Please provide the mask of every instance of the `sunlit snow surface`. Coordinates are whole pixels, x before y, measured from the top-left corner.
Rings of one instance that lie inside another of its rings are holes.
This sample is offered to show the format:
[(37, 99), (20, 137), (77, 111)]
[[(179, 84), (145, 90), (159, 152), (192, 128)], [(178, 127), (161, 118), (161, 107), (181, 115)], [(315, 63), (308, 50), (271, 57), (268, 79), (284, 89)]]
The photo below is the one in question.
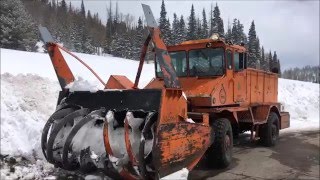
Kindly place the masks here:
[[(10, 175), (12, 180), (13, 177), (20, 177), (30, 175), (32, 179), (36, 178), (40, 179), (46, 176), (53, 167), (44, 161), (34, 159), (43, 159), (40, 144), (41, 131), (48, 117), (54, 112), (60, 87), (53, 69), (49, 56), (43, 53), (35, 53), (11, 50), (5, 49), (1, 49), (1, 147), (1, 154), (7, 154), (11, 156), (23, 156), (34, 162), (34, 164), (16, 169), (16, 173)], [(290, 112), (291, 118), (291, 127), (281, 132), (293, 131), (297, 131), (309, 129), (319, 129), (319, 84), (282, 79), (279, 79), (279, 101), (284, 104), (285, 110)], [(137, 61), (128, 60), (120, 58), (116, 58), (109, 55), (104, 57), (77, 53), (77, 55), (91, 66), (101, 77), (106, 82), (111, 74), (120, 75), (126, 75), (132, 82), (134, 80), (138, 65)], [(93, 91), (104, 88), (88, 70), (74, 60), (70, 56), (66, 56), (71, 68), (78, 80), (75, 84), (71, 84), (69, 88), (74, 90), (86, 88)], [(145, 64), (141, 78), (141, 87), (148, 83), (154, 76), (154, 64)], [(186, 179), (188, 175), (188, 169), (182, 169), (182, 170), (165, 178), (166, 179)], [(1, 177), (11, 178), (6, 175), (8, 169), (4, 166), (1, 170)]]

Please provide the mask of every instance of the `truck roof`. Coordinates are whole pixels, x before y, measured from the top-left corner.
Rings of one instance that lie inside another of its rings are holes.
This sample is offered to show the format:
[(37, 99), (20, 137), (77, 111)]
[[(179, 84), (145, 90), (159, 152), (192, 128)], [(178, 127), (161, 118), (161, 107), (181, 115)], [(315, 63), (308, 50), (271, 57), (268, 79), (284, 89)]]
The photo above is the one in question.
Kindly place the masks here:
[(194, 40), (185, 41), (179, 44), (173, 45), (167, 47), (169, 51), (180, 51), (184, 50), (187, 51), (193, 49), (206, 48), (209, 44), (210, 46), (211, 47), (228, 47), (236, 51), (243, 52), (247, 51), (245, 47), (240, 45), (230, 44), (226, 43), (223, 39), (214, 40), (209, 38), (208, 39), (204, 39)]

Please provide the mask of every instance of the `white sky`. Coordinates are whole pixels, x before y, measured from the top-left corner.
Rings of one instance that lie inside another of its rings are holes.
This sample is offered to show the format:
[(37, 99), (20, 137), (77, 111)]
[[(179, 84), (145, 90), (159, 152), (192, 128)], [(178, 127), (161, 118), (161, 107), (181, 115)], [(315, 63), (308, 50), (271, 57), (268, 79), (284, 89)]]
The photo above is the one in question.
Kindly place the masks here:
[[(168, 17), (172, 20), (174, 11), (180, 18), (180, 14), (184, 16), (186, 21), (190, 13), (191, 4), (193, 4), (198, 17), (202, 18), (202, 11), (204, 7), (206, 11), (208, 20), (211, 3), (215, 4), (217, 2), (221, 12), (225, 27), (225, 32), (228, 22), (228, 18), (232, 24), (233, 18), (238, 18), (244, 25), (246, 35), (253, 19), (255, 22), (257, 34), (260, 39), (260, 43), (264, 46), (265, 51), (276, 50), (281, 63), (282, 69), (299, 66), (310, 65), (319, 65), (319, 1), (273, 1), (269, 0), (261, 1), (256, 0), (248, 1), (179, 1), (167, 0), (165, 3)], [(141, 3), (150, 5), (156, 19), (160, 17), (160, 12), (161, 0), (142, 1), (138, 0), (126, 1), (118, 0), (119, 11), (124, 14), (128, 13), (134, 15), (137, 20), (139, 16), (143, 16), (143, 12), (141, 7)], [(84, 0), (85, 8), (93, 12), (98, 12), (100, 17), (105, 23), (106, 15), (106, 7), (110, 4), (109, 0)], [(67, 0), (68, 4), (71, 1), (74, 7), (80, 7), (81, 1), (82, 0)], [(114, 8), (116, 1), (112, 1)]]

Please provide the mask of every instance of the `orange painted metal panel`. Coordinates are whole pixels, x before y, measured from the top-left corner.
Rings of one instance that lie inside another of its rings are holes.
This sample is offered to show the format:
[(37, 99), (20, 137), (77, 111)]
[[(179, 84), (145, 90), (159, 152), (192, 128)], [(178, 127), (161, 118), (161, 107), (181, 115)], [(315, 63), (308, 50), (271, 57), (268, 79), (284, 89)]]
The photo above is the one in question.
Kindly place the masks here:
[(134, 84), (125, 76), (117, 75), (111, 75), (107, 83), (106, 84), (105, 89), (132, 89)]
[(161, 177), (167, 175), (190, 165), (191, 167), (194, 163), (194, 161), (199, 160), (210, 145), (212, 141), (212, 131), (211, 127), (207, 125), (203, 125), (195, 123), (181, 122), (176, 123), (162, 124), (158, 126), (157, 143), (155, 148), (153, 151), (154, 160), (154, 164), (159, 173)]
[(187, 101), (183, 95), (181, 89), (162, 89), (162, 97), (160, 105), (159, 115), (157, 124), (156, 143), (153, 149), (153, 162), (160, 176), (161, 177), (186, 167), (193, 167), (194, 162), (201, 158), (203, 154), (212, 142), (213, 134), (212, 129), (208, 124), (203, 122), (209, 119), (205, 119), (200, 123), (191, 123), (186, 121), (187, 115)]
[(247, 75), (245, 71), (241, 71), (239, 72), (235, 72), (234, 75), (234, 102), (237, 103), (245, 102), (246, 100), (247, 94), (246, 96), (247, 86), (247, 80), (246, 82)]
[[(234, 72), (228, 69), (226, 75), (219, 77), (209, 77), (205, 78), (191, 77), (181, 77), (179, 78), (182, 89), (183, 90), (193, 106), (213, 106), (211, 107), (230, 105), (238, 104), (241, 106), (247, 106), (251, 104), (264, 103), (277, 103), (277, 89), (278, 79), (277, 75), (273, 73), (269, 73), (258, 70), (248, 68), (239, 72)], [(163, 87), (163, 80), (159, 78), (155, 78), (144, 88), (148, 89), (161, 88)]]
[(53, 43), (49, 43), (48, 46), (48, 53), (52, 62), (55, 71), (62, 89), (64, 89), (66, 85), (74, 81), (75, 78), (74, 78), (73, 74), (70, 69), (57, 45)]

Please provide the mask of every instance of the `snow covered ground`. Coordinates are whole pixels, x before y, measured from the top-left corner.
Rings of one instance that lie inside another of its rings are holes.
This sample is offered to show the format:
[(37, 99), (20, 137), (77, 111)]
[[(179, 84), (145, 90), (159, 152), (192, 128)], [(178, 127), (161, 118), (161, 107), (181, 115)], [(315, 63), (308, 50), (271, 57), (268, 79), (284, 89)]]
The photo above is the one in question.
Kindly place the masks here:
[[(42, 178), (47, 176), (49, 171), (55, 171), (52, 166), (41, 160), (43, 157), (40, 146), (40, 141), (41, 131), (47, 119), (54, 111), (58, 94), (60, 88), (48, 55), (43, 53), (35, 53), (11, 50), (5, 49), (1, 49), (1, 152), (1, 156), (6, 155), (18, 157), (25, 157), (32, 163), (27, 166), (16, 166), (14, 175), (7, 172), (11, 170), (7, 164), (1, 167), (1, 179), (10, 178), (14, 178), (12, 176), (22, 177), (26, 179)], [(279, 101), (283, 103), (286, 111), (289, 111), (291, 115), (291, 127), (284, 132), (310, 129), (319, 129), (319, 84), (310, 83), (290, 80), (279, 79)], [(101, 77), (105, 81), (113, 74), (125, 75), (133, 82), (139, 62), (110, 56), (103, 57), (77, 53), (78, 56), (92, 67)], [(74, 60), (70, 56), (66, 55), (69, 64), (75, 75), (97, 84), (97, 88), (103, 87), (85, 68)], [(148, 83), (154, 76), (154, 64), (145, 64), (141, 78), (141, 87)], [(184, 169), (178, 173), (171, 175), (165, 179), (187, 179), (188, 171)]]

